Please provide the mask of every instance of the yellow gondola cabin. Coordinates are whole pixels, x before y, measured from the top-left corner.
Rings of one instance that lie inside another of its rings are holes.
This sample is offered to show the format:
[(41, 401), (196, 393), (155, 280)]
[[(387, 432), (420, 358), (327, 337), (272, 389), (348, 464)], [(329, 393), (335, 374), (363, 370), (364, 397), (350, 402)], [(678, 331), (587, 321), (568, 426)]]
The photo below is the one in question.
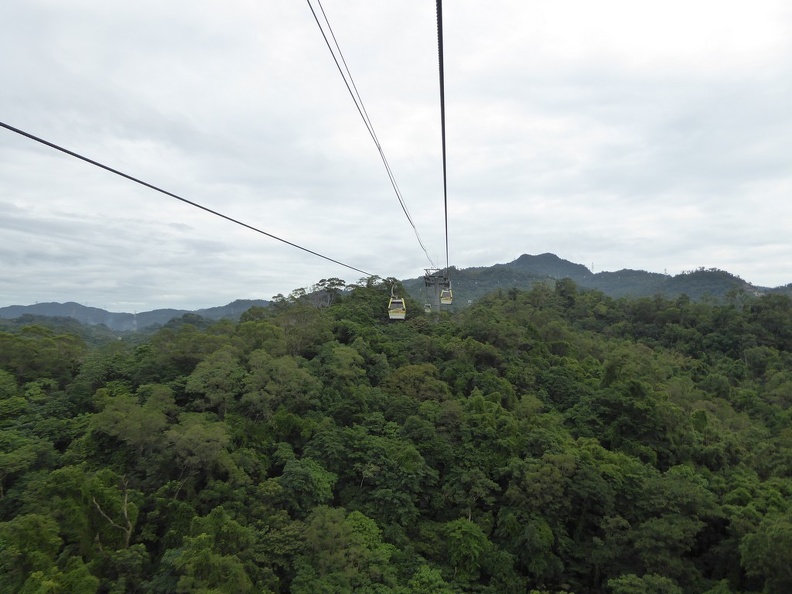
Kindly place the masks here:
[(391, 296), (388, 305), (388, 311), (389, 319), (394, 320), (404, 320), (406, 317), (406, 307), (405, 300), (399, 297)]

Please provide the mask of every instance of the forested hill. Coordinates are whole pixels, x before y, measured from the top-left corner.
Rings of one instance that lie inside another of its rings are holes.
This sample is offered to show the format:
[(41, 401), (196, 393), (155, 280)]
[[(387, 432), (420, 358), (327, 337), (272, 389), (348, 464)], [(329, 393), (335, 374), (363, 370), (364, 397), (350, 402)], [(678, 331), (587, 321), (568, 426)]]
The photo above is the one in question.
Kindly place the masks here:
[[(565, 278), (571, 279), (581, 288), (596, 289), (611, 297), (636, 297), (660, 295), (669, 298), (685, 295), (694, 300), (709, 298), (720, 300), (739, 294), (759, 295), (773, 292), (792, 295), (792, 284), (775, 288), (757, 287), (725, 271), (703, 268), (674, 276), (637, 270), (593, 273), (586, 267), (560, 258), (554, 254), (547, 253), (539, 255), (524, 254), (511, 263), (463, 269), (450, 268), (450, 274), (457, 299), (454, 309), (465, 307), (492, 291), (514, 288), (527, 290), (538, 283), (551, 284)], [(73, 303), (41, 303), (25, 306), (19, 305), (0, 307), (0, 319), (14, 319), (25, 316), (69, 317), (87, 325), (103, 325), (112, 330), (122, 332), (161, 326), (186, 314), (193, 314), (212, 320), (228, 319), (236, 321), (242, 313), (251, 307), (263, 307), (269, 304), (267, 300), (240, 299), (223, 306), (194, 310), (161, 309), (138, 313), (117, 313)], [(404, 287), (417, 301), (432, 302), (431, 295), (427, 294), (423, 277), (401, 281)], [(312, 289), (321, 293), (321, 283), (327, 283), (324, 279)]]
[[(684, 294), (695, 300), (710, 298), (721, 300), (734, 293), (762, 294), (772, 292), (792, 293), (792, 285), (776, 288), (757, 287), (723, 270), (702, 268), (673, 276), (639, 270), (626, 270), (594, 273), (582, 264), (576, 264), (550, 253), (538, 255), (524, 254), (512, 262), (488, 267), (478, 267), (462, 269), (451, 268), (450, 274), (454, 290), (462, 299), (456, 306), (463, 306), (495, 290), (512, 288), (529, 289), (537, 283), (552, 283), (556, 280), (569, 278), (582, 288), (596, 289), (611, 297), (629, 296), (634, 297), (661, 295), (668, 298), (674, 298)], [(425, 294), (423, 277), (403, 281), (405, 287), (417, 300), (432, 300)]]
[(85, 306), (74, 302), (60, 303), (39, 303), (27, 306), (15, 305), (0, 308), (0, 318), (14, 319), (27, 315), (52, 317), (71, 318), (83, 324), (94, 325), (103, 325), (112, 330), (121, 331), (131, 331), (148, 327), (165, 325), (168, 321), (190, 313), (212, 320), (227, 319), (238, 320), (240, 315), (252, 307), (265, 307), (269, 302), (265, 300), (240, 299), (226, 305), (192, 311), (172, 309), (160, 309), (138, 313), (123, 313), (111, 312), (98, 308)]
[(159, 330), (144, 343), (114, 340), (92, 349), (77, 336), (31, 325), (0, 333), (0, 594), (39, 592), (61, 594), (202, 592), (206, 593), (537, 594), (752, 594), (792, 592), (792, 300), (786, 295), (747, 296), (724, 303), (662, 298), (614, 299), (596, 291), (580, 292), (572, 281), (496, 292), (458, 313), (426, 316), (420, 303), (408, 298), (407, 321), (390, 322), (385, 311), (391, 285), (373, 281), (346, 292), (328, 291), (320, 301), (297, 292), (264, 308), (250, 308), (238, 322), (223, 319), (202, 329), (186, 322)]

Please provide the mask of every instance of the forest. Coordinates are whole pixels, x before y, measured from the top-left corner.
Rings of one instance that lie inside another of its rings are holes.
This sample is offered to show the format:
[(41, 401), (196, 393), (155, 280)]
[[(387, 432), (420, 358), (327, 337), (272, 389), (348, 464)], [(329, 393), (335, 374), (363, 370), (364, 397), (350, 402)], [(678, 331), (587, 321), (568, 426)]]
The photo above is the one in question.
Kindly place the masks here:
[(0, 594), (188, 593), (401, 594), (571, 594), (792, 593), (792, 298), (778, 293), (755, 297), (735, 290), (723, 301), (657, 297), (617, 298), (579, 289), (569, 278), (523, 290), (496, 291), (458, 312), (424, 314), (423, 305), (409, 297), (406, 321), (388, 321), (386, 306), (393, 279), (370, 278), (350, 287), (327, 281), (245, 312), (237, 323), (184, 316), (151, 333), (86, 336), (36, 323), (5, 326), (0, 335)]

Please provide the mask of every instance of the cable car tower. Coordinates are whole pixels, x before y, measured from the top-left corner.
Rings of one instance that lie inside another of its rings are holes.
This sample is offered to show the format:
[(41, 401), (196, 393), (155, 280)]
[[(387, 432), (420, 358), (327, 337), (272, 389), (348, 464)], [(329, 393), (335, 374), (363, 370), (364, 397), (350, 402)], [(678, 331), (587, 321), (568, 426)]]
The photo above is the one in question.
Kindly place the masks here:
[(440, 269), (434, 268), (426, 268), (424, 278), (425, 286), (430, 293), (432, 298), (432, 302), (430, 307), (426, 308), (427, 313), (431, 312), (433, 307), (438, 312), (441, 305), (449, 305), (453, 303), (453, 297), (450, 285), (450, 280), (447, 274), (444, 274)]

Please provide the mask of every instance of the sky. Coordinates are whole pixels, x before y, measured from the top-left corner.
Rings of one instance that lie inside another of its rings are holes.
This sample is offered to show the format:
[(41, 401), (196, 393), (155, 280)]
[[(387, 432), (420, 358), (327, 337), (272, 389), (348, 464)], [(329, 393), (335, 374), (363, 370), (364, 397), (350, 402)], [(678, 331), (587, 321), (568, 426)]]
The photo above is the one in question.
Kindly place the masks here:
[[(455, 0), (443, 6), (447, 156), (449, 264), (461, 268), (510, 262), (523, 254), (552, 253), (600, 272), (627, 268), (674, 274), (703, 267), (724, 269), (758, 286), (776, 287), (792, 281), (792, 5), (786, 0), (600, 0)], [(428, 256), (424, 253), (398, 201), (377, 150), (345, 86), (306, 1), (218, 0), (109, 2), (105, 0), (5, 0), (0, 3), (0, 120), (285, 240), (379, 277), (415, 278), (431, 263), (446, 266), (436, 14), (431, 0), (323, 0), (323, 6)], [(0, 128), (0, 306), (67, 300), (115, 311), (211, 307), (242, 298), (271, 298), (334, 276), (353, 283), (367, 276), (236, 225)]]

